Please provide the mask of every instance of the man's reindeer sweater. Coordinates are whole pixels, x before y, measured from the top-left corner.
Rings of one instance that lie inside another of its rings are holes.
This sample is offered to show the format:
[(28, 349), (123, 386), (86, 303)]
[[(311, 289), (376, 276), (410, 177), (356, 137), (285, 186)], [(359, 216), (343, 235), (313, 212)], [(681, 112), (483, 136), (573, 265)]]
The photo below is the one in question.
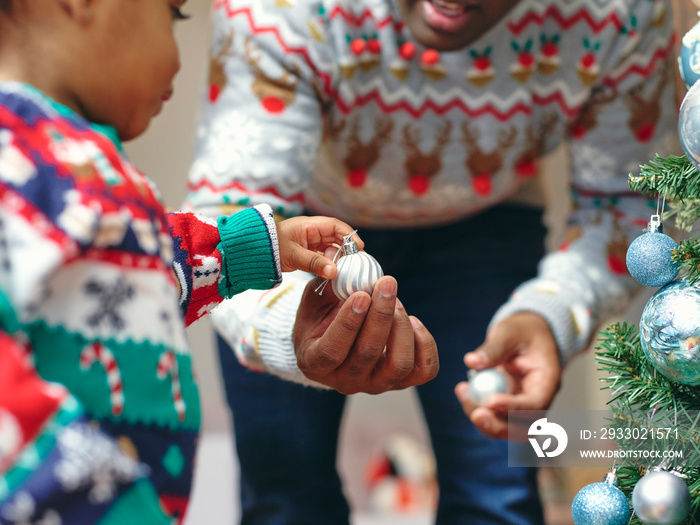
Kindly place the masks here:
[[(204, 101), (197, 154), (190, 176), (189, 206), (216, 216), (231, 208), (269, 202), (282, 216), (309, 212), (337, 216), (360, 228), (425, 227), (450, 223), (507, 200), (520, 198), (538, 172), (538, 159), (564, 142), (569, 144), (573, 206), (564, 243), (541, 262), (539, 277), (520, 286), (494, 319), (528, 309), (546, 317), (557, 340), (563, 361), (587, 346), (600, 319), (623, 306), (635, 284), (624, 267), (627, 243), (641, 233), (654, 210), (646, 199), (629, 191), (627, 175), (656, 154), (667, 155), (675, 146), (675, 119), (672, 17), (668, 0), (522, 0), (493, 28), (465, 50), (437, 53), (414, 42), (393, 0), (216, 0), (214, 7), (214, 34), (208, 90)], [(295, 368), (290, 336), (301, 286), (264, 299), (251, 324), (240, 325), (222, 314), (219, 326), (247, 364), (276, 370), (303, 381)]]

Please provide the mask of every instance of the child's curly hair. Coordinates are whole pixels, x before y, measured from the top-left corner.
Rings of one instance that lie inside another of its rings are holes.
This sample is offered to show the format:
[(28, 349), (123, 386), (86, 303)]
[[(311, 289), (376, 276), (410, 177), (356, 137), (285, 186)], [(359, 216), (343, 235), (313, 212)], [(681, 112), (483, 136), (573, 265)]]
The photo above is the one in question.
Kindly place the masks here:
[(0, 0), (0, 11), (4, 12), (8, 12), (11, 10), (12, 4), (12, 0)]

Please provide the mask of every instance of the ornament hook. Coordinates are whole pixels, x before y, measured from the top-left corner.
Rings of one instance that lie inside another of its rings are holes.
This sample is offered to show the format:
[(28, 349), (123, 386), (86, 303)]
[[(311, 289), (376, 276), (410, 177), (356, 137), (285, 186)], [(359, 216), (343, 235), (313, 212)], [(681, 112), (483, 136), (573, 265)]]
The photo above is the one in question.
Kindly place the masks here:
[[(352, 233), (343, 237), (343, 245), (339, 247), (333, 258), (333, 263), (335, 264), (339, 258), (340, 253), (343, 252), (343, 255), (348, 255), (356, 253), (359, 251), (356, 243), (350, 240), (358, 232), (355, 229)], [(314, 291), (321, 295), (330, 279), (325, 279)]]
[(647, 227), (647, 233), (663, 233), (663, 224), (661, 220), (661, 216), (657, 214), (651, 216), (650, 220)]

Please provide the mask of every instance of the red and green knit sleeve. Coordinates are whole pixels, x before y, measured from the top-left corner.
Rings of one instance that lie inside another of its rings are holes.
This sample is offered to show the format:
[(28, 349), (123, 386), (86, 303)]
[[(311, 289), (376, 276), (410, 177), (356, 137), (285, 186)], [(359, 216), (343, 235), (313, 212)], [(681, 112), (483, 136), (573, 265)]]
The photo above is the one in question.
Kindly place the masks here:
[(173, 269), (180, 287), (180, 303), (186, 323), (190, 324), (212, 309), (222, 301), (248, 289), (270, 289), (281, 281), (281, 271), (276, 229), (271, 208), (267, 205), (259, 205), (228, 216), (220, 217), (217, 221), (191, 213), (178, 212), (169, 214), (168, 219), (174, 242), (174, 254)]

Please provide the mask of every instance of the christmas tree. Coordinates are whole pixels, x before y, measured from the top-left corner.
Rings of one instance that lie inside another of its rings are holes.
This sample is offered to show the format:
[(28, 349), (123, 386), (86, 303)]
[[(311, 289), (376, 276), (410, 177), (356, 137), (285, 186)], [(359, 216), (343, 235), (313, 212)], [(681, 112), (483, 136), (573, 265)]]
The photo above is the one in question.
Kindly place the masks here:
[[(638, 326), (621, 323), (615, 324), (602, 331), (596, 346), (596, 359), (600, 370), (606, 373), (604, 388), (611, 391), (609, 426), (621, 451), (641, 451), (615, 462), (608, 480), (583, 487), (573, 502), (572, 513), (576, 524), (589, 523), (663, 525), (700, 524), (700, 240), (692, 234), (693, 226), (700, 217), (700, 85), (691, 75), (690, 53), (700, 56), (700, 41), (687, 48), (685, 38), (680, 63), (683, 77), (689, 87), (679, 114), (679, 136), (686, 156), (657, 157), (642, 166), (639, 175), (630, 176), (630, 188), (666, 203), (667, 211), (651, 221), (644, 246), (639, 265), (645, 266), (645, 257), (665, 259), (666, 267), (674, 269), (672, 275), (661, 282), (644, 282), (644, 272), (653, 266), (652, 274), (658, 275), (657, 267), (649, 264), (641, 270), (642, 277), (638, 278), (630, 262), (634, 241), (628, 252), (628, 267), (632, 275), (645, 285), (661, 287), (647, 303)], [(669, 249), (661, 226), (665, 220), (689, 234), (687, 239)]]

